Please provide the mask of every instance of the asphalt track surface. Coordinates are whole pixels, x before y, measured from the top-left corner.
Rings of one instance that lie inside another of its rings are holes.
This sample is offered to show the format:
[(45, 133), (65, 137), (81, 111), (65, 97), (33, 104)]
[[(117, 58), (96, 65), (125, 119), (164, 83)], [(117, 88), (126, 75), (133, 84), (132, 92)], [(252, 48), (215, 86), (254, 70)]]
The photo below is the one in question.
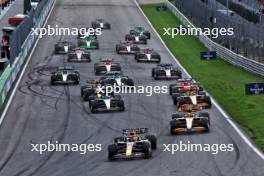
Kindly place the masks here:
[[(224, 119), (214, 106), (210, 111), (212, 124), (210, 133), (202, 134), (186, 134), (175, 136), (169, 135), (169, 123), (171, 116), (176, 110), (169, 95), (163, 94), (156, 94), (150, 97), (137, 94), (129, 94), (123, 95), (127, 111), (114, 113), (91, 114), (87, 105), (80, 99), (80, 86), (57, 86), (53, 87), (49, 86), (50, 74), (53, 68), (67, 64), (64, 56), (53, 55), (54, 45), (57, 41), (66, 39), (77, 43), (76, 37), (47, 36), (40, 40), (38, 45), (27, 68), (0, 130), (0, 176), (103, 176), (108, 175), (119, 176), (123, 175), (132, 176), (138, 175), (149, 176), (170, 176), (174, 175), (191, 176), (264, 176), (264, 162), (244, 142), (234, 130)], [(152, 32), (152, 38), (149, 42), (148, 46), (156, 49), (162, 55), (162, 62), (174, 62), (172, 57), (168, 53), (148, 24), (132, 0), (92, 0), (88, 1), (78, 0), (58, 0), (47, 24), (53, 26), (58, 25), (62, 27), (83, 27), (90, 26), (91, 21), (97, 18), (103, 18), (111, 22), (112, 30), (108, 31), (103, 31), (103, 35), (99, 37), (101, 50), (92, 51), (92, 63), (73, 64), (81, 73), (81, 85), (85, 84), (86, 79), (95, 79), (93, 65), (100, 57), (112, 57), (121, 64), (125, 74), (133, 78), (136, 85), (169, 85), (170, 81), (154, 81), (151, 77), (151, 68), (156, 64), (146, 64), (136, 63), (133, 57), (116, 55), (114, 49), (117, 42), (124, 39), (125, 34), (134, 26), (145, 26)], [(112, 142), (114, 137), (119, 135), (122, 128), (147, 127), (158, 136), (158, 149), (153, 153), (153, 157), (148, 160), (140, 160), (109, 162), (107, 158), (107, 146)], [(48, 140), (71, 144), (73, 143), (102, 144), (102, 152), (89, 152), (83, 156), (76, 152), (51, 152), (40, 155), (35, 152), (31, 152), (31, 143), (42, 143), (46, 144)], [(216, 155), (205, 152), (179, 152), (173, 155), (167, 152), (162, 152), (162, 144), (178, 144), (180, 140), (198, 144), (233, 143), (235, 147), (235, 152), (221, 152)]]

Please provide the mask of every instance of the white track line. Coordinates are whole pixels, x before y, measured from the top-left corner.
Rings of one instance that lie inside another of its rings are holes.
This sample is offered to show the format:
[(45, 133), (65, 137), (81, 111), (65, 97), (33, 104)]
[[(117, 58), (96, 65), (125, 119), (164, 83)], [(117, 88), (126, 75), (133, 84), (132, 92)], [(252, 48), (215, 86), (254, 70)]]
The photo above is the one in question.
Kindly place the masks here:
[[(22, 78), (24, 74), (28, 64), (31, 59), (32, 56), (34, 52), (40, 38), (38, 37), (37, 41), (35, 42), (34, 47), (33, 47), (31, 52), (30, 55), (29, 55), (27, 60), (19, 77), (19, 79), (18, 79), (14, 88), (12, 91), (12, 92), (4, 109), (0, 119), (0, 125), (1, 125), (5, 117), (10, 105), (11, 105), (13, 99), (19, 84), (20, 83)], [(56, 3), (56, 0), (55, 0), (51, 9), (45, 21), (44, 26), (45, 27), (50, 16)]]
[[(242, 131), (232, 120), (230, 116), (223, 110), (213, 97), (209, 94), (212, 98), (212, 102), (215, 106), (228, 122), (235, 130), (239, 135), (258, 156), (260, 156), (261, 159), (264, 160), (264, 155), (251, 141)], [(145, 14), (138, 4), (137, 0), (134, 0), (138, 8), (146, 19), (149, 24), (160, 40), (166, 49), (179, 66), (186, 74), (190, 79), (191, 77), (191, 76), (187, 71), (179, 62), (166, 45), (165, 43), (160, 36)]]

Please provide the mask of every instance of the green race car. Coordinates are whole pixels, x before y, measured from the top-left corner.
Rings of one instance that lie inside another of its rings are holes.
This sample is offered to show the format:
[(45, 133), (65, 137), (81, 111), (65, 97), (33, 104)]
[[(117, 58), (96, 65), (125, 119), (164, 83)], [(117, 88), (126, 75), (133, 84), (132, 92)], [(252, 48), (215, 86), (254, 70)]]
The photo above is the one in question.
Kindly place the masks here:
[(81, 37), (78, 42), (79, 48), (88, 49), (99, 49), (99, 43), (96, 37), (94, 36), (87, 36), (85, 37)]
[(130, 30), (130, 34), (133, 35), (145, 35), (147, 38), (148, 39), (152, 38), (151, 37), (151, 36), (150, 32), (143, 27), (135, 27), (134, 29)]

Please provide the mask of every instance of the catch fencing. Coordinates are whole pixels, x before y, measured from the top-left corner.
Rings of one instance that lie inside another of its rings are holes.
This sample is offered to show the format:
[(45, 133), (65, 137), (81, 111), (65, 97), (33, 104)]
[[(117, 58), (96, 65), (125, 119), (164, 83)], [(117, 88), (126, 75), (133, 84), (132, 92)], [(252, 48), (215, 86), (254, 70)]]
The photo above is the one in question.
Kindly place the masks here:
[[(217, 43), (208, 37), (203, 35), (197, 35), (198, 38), (209, 50), (216, 51), (218, 56), (230, 63), (234, 65), (242, 68), (250, 72), (260, 76), (264, 78), (264, 64), (248, 58), (234, 52), (235, 51), (230, 50), (223, 46)], [(165, 0), (165, 4), (170, 11), (181, 21), (183, 25), (188, 26), (188, 25), (193, 28), (196, 28), (196, 26), (192, 24), (189, 20), (177, 7), (169, 1)], [(200, 11), (201, 13), (201, 8)], [(208, 18), (208, 13), (207, 16)]]
[[(7, 97), (12, 89), (12, 87), (15, 83), (17, 79), (20, 75), (19, 74), (23, 68), (24, 63), (27, 61), (29, 55), (39, 36), (34, 34), (33, 32), (30, 32), (27, 36), (21, 47), (20, 51), (17, 57), (15, 57), (13, 64), (8, 66), (7, 67), (1, 76), (0, 81), (0, 107), (3, 108), (6, 100), (7, 100)], [(48, 0), (42, 7), (41, 12), (37, 18), (35, 19), (34, 28), (39, 28), (43, 26), (53, 6), (56, 1), (57, 0)]]

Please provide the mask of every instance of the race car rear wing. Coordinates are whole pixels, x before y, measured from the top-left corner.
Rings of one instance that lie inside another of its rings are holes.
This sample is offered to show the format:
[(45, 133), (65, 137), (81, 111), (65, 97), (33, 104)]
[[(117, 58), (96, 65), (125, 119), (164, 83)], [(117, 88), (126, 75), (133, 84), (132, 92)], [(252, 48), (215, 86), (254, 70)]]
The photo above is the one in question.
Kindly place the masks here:
[(57, 70), (74, 70), (74, 67), (72, 66), (62, 66), (57, 68), (59, 69)]
[(102, 58), (101, 57), (100, 62), (113, 62), (114, 59), (112, 58)]
[(123, 129), (123, 135), (126, 135), (131, 133), (132, 132), (136, 132), (138, 134), (144, 134), (149, 132), (148, 128), (135, 128), (133, 129)]

